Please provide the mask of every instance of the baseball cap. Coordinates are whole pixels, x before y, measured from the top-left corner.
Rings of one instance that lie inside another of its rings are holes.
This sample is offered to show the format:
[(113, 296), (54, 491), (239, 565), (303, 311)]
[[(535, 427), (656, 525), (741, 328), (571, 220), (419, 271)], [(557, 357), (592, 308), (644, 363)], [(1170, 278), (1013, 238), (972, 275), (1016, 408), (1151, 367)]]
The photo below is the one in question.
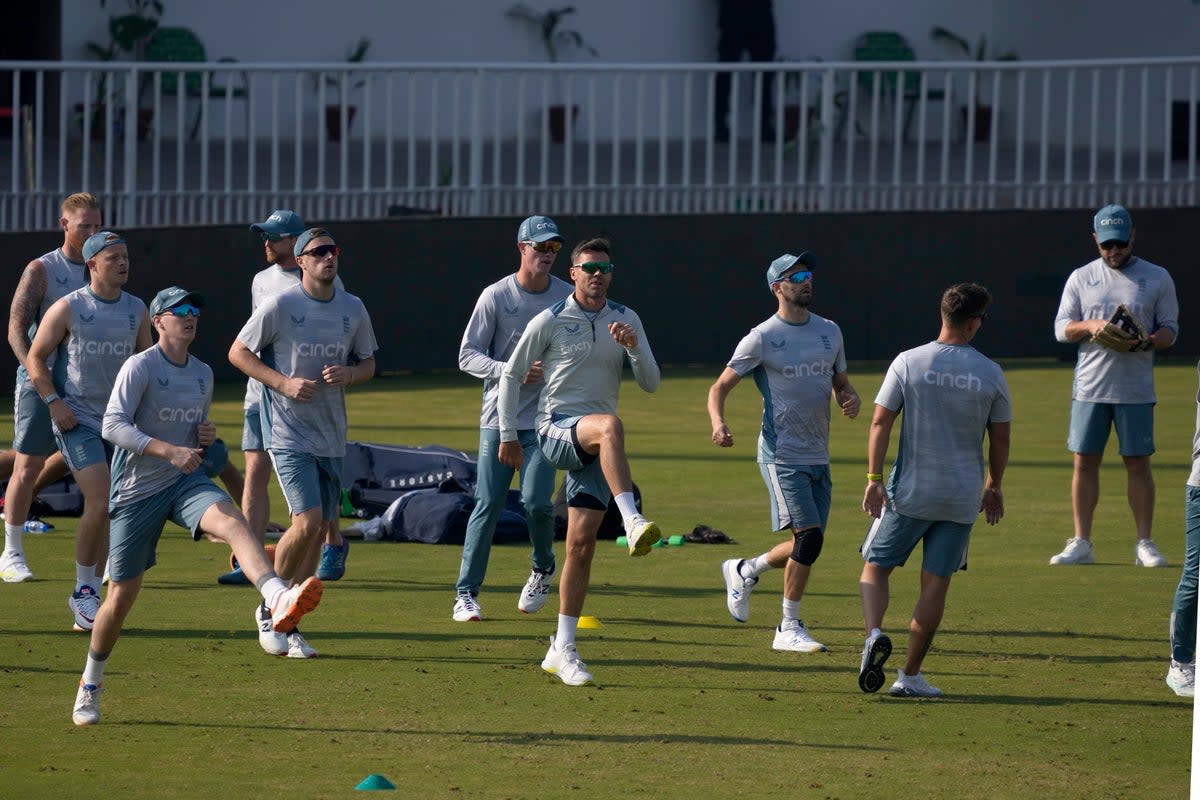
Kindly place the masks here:
[(119, 234), (109, 231), (101, 231), (89, 237), (85, 242), (82, 249), (82, 254), (85, 262), (89, 261), (96, 256), (99, 252), (108, 247), (113, 245), (126, 243), (125, 238)]
[(1094, 230), (1098, 242), (1103, 243), (1115, 240), (1128, 242), (1131, 238), (1132, 222), (1129, 212), (1122, 206), (1114, 204), (1110, 204), (1099, 210), (1094, 217)]
[(254, 232), (271, 234), (279, 236), (296, 236), (303, 232), (306, 227), (302, 219), (293, 211), (285, 209), (274, 210), (265, 222), (250, 224), (250, 230)]
[(158, 292), (149, 305), (149, 312), (150, 316), (156, 316), (176, 306), (187, 302), (198, 307), (205, 307), (205, 297), (200, 293), (186, 290), (177, 286), (172, 286)]
[(517, 237), (518, 242), (526, 241), (541, 242), (553, 239), (562, 239), (555, 222), (547, 216), (534, 215), (527, 218), (519, 225)]
[(798, 255), (785, 254), (771, 262), (766, 274), (768, 286), (780, 280), (782, 275), (798, 263), (812, 269), (816, 269), (816, 257), (812, 251), (806, 250)]
[(299, 257), (313, 239), (324, 237), (333, 239), (332, 235), (326, 230), (322, 228), (311, 228), (300, 233), (295, 244), (294, 251), (295, 256)]

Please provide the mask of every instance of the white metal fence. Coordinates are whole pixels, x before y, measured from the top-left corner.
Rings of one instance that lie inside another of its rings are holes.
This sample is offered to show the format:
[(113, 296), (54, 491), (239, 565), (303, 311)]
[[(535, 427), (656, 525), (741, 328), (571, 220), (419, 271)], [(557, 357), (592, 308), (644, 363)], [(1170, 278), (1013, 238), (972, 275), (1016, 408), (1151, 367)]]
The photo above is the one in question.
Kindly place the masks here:
[[(0, 174), (0, 226), (7, 230), (54, 229), (62, 196), (85, 188), (105, 198), (108, 224), (128, 226), (244, 222), (277, 207), (296, 207), (313, 219), (375, 218), (399, 214), (475, 215), (780, 212), (1080, 207), (1116, 200), (1140, 207), (1190, 205), (1197, 199), (1197, 104), (1200, 99), (1200, 58), (1053, 62), (869, 62), (753, 64), (373, 64), (95, 63), (0, 62), (0, 85), (9, 87), (11, 122), (0, 119), (0, 148), (8, 137), (10, 169)], [(714, 119), (717, 73), (733, 73), (728, 137)], [(764, 104), (775, 111), (765, 132), (758, 124)]]

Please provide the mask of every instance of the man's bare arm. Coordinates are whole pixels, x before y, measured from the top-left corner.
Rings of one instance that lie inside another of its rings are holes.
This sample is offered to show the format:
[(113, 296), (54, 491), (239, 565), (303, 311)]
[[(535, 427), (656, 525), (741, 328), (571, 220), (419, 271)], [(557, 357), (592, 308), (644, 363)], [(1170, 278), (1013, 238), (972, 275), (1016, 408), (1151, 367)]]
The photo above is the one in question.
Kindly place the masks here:
[(28, 264), (23, 273), (12, 299), (8, 328), (8, 341), (13, 352), (22, 365), (25, 365), (31, 343), (29, 329), (37, 320), (38, 311), (47, 289), (46, 271), (40, 259), (36, 259)]

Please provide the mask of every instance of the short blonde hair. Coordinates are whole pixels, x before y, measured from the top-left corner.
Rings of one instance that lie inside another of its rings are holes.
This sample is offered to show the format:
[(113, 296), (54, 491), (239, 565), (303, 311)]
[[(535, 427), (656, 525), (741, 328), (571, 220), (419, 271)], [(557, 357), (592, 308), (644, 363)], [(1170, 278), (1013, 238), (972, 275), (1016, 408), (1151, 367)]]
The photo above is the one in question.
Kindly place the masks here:
[(62, 203), (61, 210), (63, 214), (73, 210), (80, 209), (101, 210), (101, 204), (98, 198), (90, 192), (80, 192), (69, 195)]

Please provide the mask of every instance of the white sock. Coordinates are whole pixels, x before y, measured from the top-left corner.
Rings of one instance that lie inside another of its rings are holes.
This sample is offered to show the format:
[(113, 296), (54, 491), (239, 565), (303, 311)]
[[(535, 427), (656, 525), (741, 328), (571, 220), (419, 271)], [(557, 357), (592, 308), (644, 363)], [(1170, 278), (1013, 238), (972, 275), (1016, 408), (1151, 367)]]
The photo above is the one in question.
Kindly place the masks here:
[(882, 634), (881, 628), (872, 628), (868, 638), (878, 636)]
[(790, 600), (785, 597), (782, 602), (782, 612), (783, 618), (781, 627), (786, 626), (788, 622), (798, 620), (798, 609), (800, 604), (800, 600)]
[(762, 573), (772, 568), (768, 561), (768, 553), (763, 553), (756, 557), (744, 560), (739, 570), (742, 577), (749, 578), (757, 577)]
[(96, 589), (97, 587), (92, 585), (98, 581), (95, 575), (96, 565), (83, 565), (76, 562), (76, 591), (86, 585)]
[(5, 543), (4, 550), (8, 552), (23, 553), (23, 525), (15, 526), (5, 521)]
[(276, 601), (281, 593), (286, 591), (288, 587), (280, 578), (276, 576), (267, 580), (260, 588), (260, 593), (266, 603), (268, 608), (273, 610)]
[(555, 648), (559, 650), (563, 649), (566, 645), (574, 645), (579, 617), (567, 616), (559, 613), (558, 618), (558, 627), (555, 638)]
[(100, 686), (102, 684), (104, 672), (107, 662), (107, 657), (103, 660), (98, 660), (89, 652), (82, 678), (82, 683), (86, 685)]
[(615, 501), (623, 520), (627, 523), (630, 519), (639, 515), (636, 505), (636, 501), (632, 492), (624, 492), (615, 496)]

